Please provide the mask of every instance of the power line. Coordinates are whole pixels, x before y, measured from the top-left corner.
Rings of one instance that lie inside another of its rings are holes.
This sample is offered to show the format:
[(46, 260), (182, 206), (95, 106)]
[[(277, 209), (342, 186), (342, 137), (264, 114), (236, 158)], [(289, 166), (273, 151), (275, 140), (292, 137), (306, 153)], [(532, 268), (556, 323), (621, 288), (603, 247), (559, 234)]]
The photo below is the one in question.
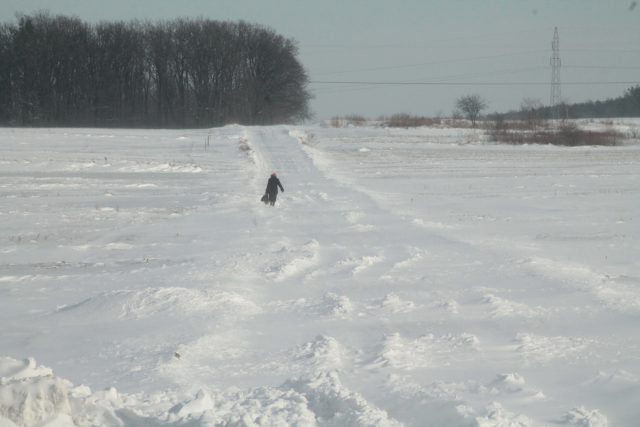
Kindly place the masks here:
[[(482, 86), (530, 86), (549, 85), (549, 82), (533, 81), (496, 82), (454, 82), (432, 81), (414, 81), (410, 82), (406, 81), (402, 82), (386, 81), (358, 81), (354, 80), (344, 81), (326, 81), (316, 80), (308, 82), (312, 84), (359, 85), (369, 85), (376, 86), (380, 85), (397, 86), (417, 86), (423, 85), (444, 86), (471, 86), (475, 85)], [(576, 81), (572, 82), (563, 82), (563, 85), (633, 85), (640, 84), (640, 81)]]
[(594, 52), (615, 53), (640, 53), (640, 49), (618, 49), (596, 48), (563, 48), (563, 51), (568, 52)]
[(335, 71), (319, 73), (314, 73), (318, 75), (347, 74), (348, 73), (386, 70), (406, 68), (411, 68), (432, 65), (447, 64), (452, 63), (465, 62), (488, 59), (525, 55), (536, 53), (545, 52), (539, 49), (537, 50), (523, 51), (503, 54), (479, 56), (466, 58), (457, 58), (446, 60), (424, 62), (422, 63), (402, 64), (398, 65), (363, 68), (339, 71)]
[(610, 69), (614, 70), (629, 70), (640, 69), (640, 66), (610, 66), (606, 65), (602, 66), (580, 65), (563, 65), (563, 68), (576, 69), (602, 69), (606, 70)]
[[(483, 75), (494, 75), (514, 74), (526, 71), (545, 69), (548, 67), (525, 67), (523, 68), (508, 69), (469, 73), (453, 74), (449, 74), (445, 76), (433, 77), (430, 80), (435, 82), (452, 81), (450, 79), (476, 77)], [(350, 85), (345, 87), (345, 85), (335, 85), (320, 89), (313, 90), (316, 93), (335, 93), (337, 92), (342, 93), (356, 91), (360, 91), (376, 86), (358, 85)], [(406, 83), (419, 81), (419, 80), (407, 80)]]

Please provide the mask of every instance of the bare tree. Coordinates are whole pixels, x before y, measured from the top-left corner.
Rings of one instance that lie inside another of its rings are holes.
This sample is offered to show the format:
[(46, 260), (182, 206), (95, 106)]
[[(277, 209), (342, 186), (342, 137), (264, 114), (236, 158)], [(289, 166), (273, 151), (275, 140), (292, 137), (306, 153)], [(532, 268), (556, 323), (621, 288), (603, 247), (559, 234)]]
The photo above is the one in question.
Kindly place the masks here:
[(521, 112), (524, 119), (529, 129), (533, 130), (537, 128), (541, 125), (542, 121), (542, 111), (543, 107), (542, 103), (539, 99), (535, 98), (524, 98), (521, 104)]
[(233, 122), (245, 124), (268, 124), (289, 122), (309, 117), (308, 75), (299, 61), (295, 42), (279, 35), (269, 28), (242, 22), (237, 23), (198, 19), (181, 19), (159, 23), (123, 22), (102, 22), (92, 26), (77, 19), (43, 13), (20, 15), (17, 24), (0, 24), (0, 124), (40, 125), (149, 126), (209, 127)]
[(479, 118), (480, 114), (487, 106), (486, 102), (480, 95), (474, 94), (472, 95), (463, 96), (457, 99), (456, 103), (456, 107), (467, 119), (471, 121), (473, 126), (475, 127), (477, 119)]

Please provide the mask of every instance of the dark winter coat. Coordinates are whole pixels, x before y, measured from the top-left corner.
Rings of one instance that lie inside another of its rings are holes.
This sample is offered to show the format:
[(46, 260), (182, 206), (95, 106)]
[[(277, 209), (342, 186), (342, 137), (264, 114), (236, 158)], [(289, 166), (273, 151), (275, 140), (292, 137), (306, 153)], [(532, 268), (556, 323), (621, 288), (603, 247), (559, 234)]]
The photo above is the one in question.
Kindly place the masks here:
[(277, 195), (279, 186), (280, 190), (284, 192), (284, 190), (279, 179), (275, 176), (271, 176), (268, 181), (267, 187), (265, 192), (270, 195)]

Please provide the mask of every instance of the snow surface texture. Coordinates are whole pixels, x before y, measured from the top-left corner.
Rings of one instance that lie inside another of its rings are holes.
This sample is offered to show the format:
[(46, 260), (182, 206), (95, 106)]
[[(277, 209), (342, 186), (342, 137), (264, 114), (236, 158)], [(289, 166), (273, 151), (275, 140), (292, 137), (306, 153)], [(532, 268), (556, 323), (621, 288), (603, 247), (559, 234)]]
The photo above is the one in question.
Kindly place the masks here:
[[(207, 131), (0, 129), (0, 427), (31, 426), (576, 426), (638, 426), (640, 393), (640, 144), (615, 147), (500, 146), (486, 142), (476, 130), (231, 126)], [(285, 188), (273, 209), (259, 202), (269, 175), (276, 171)], [(638, 120), (613, 123), (623, 129), (639, 129)]]

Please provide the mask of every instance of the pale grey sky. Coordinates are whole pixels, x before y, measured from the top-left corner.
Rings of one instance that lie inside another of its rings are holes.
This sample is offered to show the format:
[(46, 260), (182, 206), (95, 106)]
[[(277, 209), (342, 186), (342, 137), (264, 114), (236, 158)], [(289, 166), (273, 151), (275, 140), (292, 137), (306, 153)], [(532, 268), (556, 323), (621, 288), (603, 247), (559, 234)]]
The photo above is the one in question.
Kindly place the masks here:
[[(268, 26), (280, 34), (298, 41), (301, 61), (309, 73), (313, 95), (312, 108), (318, 120), (341, 114), (357, 113), (372, 117), (400, 112), (429, 115), (450, 113), (458, 96), (476, 92), (488, 101), (490, 111), (504, 111), (518, 108), (523, 98), (537, 98), (548, 105), (550, 74), (549, 60), (554, 27), (558, 26), (560, 37), (562, 96), (570, 102), (611, 98), (621, 95), (631, 84), (615, 82), (640, 82), (640, 5), (632, 0), (288, 0), (0, 0), (0, 21), (15, 21), (15, 13), (47, 10), (53, 14), (74, 15), (86, 21), (144, 19), (155, 20), (182, 17), (202, 17), (220, 20), (243, 20)], [(336, 82), (429, 83), (422, 85), (376, 85), (325, 83), (319, 82)]]

